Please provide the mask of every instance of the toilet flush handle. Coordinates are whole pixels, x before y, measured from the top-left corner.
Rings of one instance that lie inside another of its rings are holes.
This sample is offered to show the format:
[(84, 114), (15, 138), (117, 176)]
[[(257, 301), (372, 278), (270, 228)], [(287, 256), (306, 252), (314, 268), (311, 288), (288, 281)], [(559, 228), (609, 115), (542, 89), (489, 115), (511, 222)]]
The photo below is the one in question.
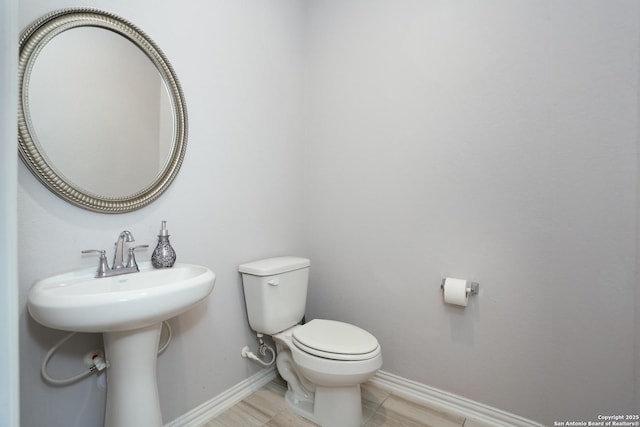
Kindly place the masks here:
[(279, 279), (277, 278), (273, 279), (272, 279), (267, 282), (269, 285), (274, 286), (278, 286), (279, 284)]

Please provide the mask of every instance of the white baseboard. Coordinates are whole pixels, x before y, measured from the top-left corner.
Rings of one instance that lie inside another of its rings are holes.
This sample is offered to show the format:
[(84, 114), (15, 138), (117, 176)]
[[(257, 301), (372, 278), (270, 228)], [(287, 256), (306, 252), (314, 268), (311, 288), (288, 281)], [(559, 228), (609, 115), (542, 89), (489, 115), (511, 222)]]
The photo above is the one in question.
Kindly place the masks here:
[[(397, 396), (470, 419), (495, 427), (544, 427), (543, 425), (527, 419), (454, 394), (450, 393), (383, 371), (378, 371), (370, 381), (373, 385), (388, 391)], [(163, 427), (190, 427), (204, 424), (245, 398), (268, 383), (276, 377), (276, 367), (271, 367), (255, 374), (169, 423)]]
[(276, 377), (275, 366), (259, 372), (242, 381), (231, 388), (214, 397), (210, 400), (197, 407), (174, 420), (164, 425), (164, 427), (189, 427), (202, 425), (242, 400), (268, 383)]
[(427, 405), (431, 407), (462, 416), (494, 427), (543, 427), (543, 425), (527, 419), (471, 400), (454, 394), (450, 393), (379, 370), (370, 382), (374, 385), (406, 399)]

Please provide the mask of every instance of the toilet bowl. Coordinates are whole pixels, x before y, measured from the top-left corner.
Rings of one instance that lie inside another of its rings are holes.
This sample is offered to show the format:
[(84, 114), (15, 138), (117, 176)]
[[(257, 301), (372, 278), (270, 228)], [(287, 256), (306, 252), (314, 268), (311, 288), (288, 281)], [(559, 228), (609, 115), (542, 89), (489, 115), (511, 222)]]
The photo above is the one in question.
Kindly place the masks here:
[(278, 350), (277, 363), (278, 370), (289, 385), (289, 389), (285, 397), (287, 404), (294, 412), (323, 426), (342, 427), (351, 427), (358, 426), (363, 422), (360, 384), (372, 377), (382, 364), (382, 356), (380, 346), (373, 335), (351, 324), (331, 320), (315, 319), (304, 325), (299, 325), (277, 334), (273, 335)]
[(278, 257), (256, 261), (238, 266), (241, 273), (249, 323), (251, 327), (258, 335), (265, 334), (271, 335), (276, 344), (276, 364), (278, 371), (289, 386), (285, 398), (288, 405), (295, 413), (324, 427), (357, 427), (363, 422), (360, 384), (371, 378), (382, 365), (382, 353), (377, 339), (370, 333), (352, 324), (331, 320), (315, 319), (301, 325), (305, 310), (310, 262), (307, 258), (291, 257)]

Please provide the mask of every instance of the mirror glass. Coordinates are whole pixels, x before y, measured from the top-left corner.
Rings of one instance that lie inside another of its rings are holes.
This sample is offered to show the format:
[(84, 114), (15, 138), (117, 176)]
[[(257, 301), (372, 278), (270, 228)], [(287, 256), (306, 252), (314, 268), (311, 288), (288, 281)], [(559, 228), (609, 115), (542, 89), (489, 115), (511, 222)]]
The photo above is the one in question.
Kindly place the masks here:
[[(142, 189), (156, 178), (166, 163), (173, 136), (173, 125), (171, 104), (164, 82), (154, 65), (140, 49), (128, 40), (111, 31), (93, 27), (82, 27), (59, 34), (40, 53), (34, 63), (29, 82), (29, 112), (40, 150), (62, 175), (72, 183), (91, 193), (111, 197), (123, 197)], [(53, 109), (50, 100), (58, 100)]]
[(19, 118), (19, 152), (26, 165), (49, 189), (70, 202), (87, 209), (109, 213), (125, 212), (139, 208), (154, 200), (166, 189), (179, 169), (186, 144), (186, 111), (182, 94), (173, 70), (162, 53), (145, 34), (126, 21), (105, 12), (88, 9), (70, 9), (49, 14), (26, 30), (21, 39), (20, 76), (21, 107)]

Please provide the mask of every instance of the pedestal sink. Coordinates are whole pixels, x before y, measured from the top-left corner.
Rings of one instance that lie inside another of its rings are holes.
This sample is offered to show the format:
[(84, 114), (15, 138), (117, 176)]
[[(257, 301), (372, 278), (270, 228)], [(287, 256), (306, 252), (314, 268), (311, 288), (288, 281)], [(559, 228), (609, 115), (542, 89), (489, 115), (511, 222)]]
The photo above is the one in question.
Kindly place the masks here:
[(107, 369), (108, 384), (105, 427), (158, 427), (162, 426), (156, 379), (156, 357), (162, 322), (188, 310), (208, 296), (214, 288), (215, 274), (206, 267), (188, 264), (176, 264), (170, 269), (153, 269), (150, 263), (140, 263), (140, 272), (104, 278), (95, 278), (95, 268), (75, 271), (43, 279), (33, 286), (28, 297), (28, 309), (34, 319), (45, 326), (68, 331), (103, 333), (106, 357), (110, 365)]

